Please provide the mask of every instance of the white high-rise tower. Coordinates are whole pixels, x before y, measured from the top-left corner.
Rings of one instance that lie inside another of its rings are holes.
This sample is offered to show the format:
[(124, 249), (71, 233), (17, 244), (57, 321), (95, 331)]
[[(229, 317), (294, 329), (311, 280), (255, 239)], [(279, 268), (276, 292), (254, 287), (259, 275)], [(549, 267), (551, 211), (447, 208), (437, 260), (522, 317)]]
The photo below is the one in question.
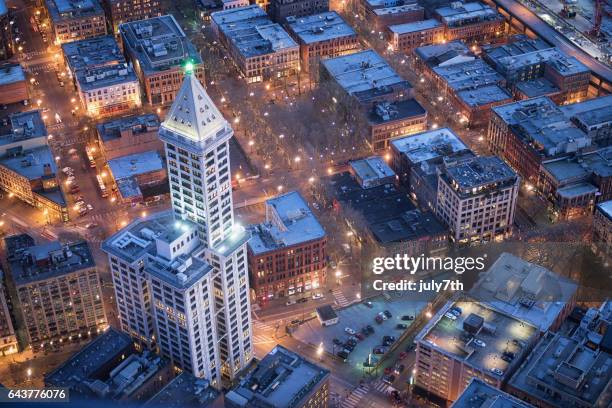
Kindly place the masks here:
[[(233, 379), (239, 370), (247, 366), (253, 356), (246, 243), (249, 236), (243, 227), (234, 224), (229, 156), (229, 141), (234, 131), (223, 117), (198, 80), (188, 72), (173, 104), (159, 131), (160, 138), (165, 144), (173, 217), (162, 214), (134, 222), (107, 240), (103, 246), (114, 264), (131, 261), (137, 253), (148, 287), (147, 292), (122, 291), (117, 297), (118, 305), (150, 305), (150, 313), (155, 323), (156, 343), (162, 354), (171, 358), (175, 364), (199, 377), (208, 377), (218, 389), (223, 379)], [(121, 326), (131, 327), (128, 323), (134, 319), (127, 307)], [(117, 268), (112, 277), (117, 284), (125, 280), (121, 269)], [(146, 337), (138, 331), (134, 331), (135, 337)]]
[(248, 269), (246, 243), (248, 236), (244, 228), (234, 223), (229, 155), (229, 141), (233, 134), (232, 128), (219, 111), (201, 84), (192, 74), (188, 73), (180, 90), (159, 131), (160, 138), (165, 144), (173, 212), (176, 219), (190, 220), (197, 225), (200, 238), (205, 248), (204, 256), (212, 268), (214, 319), (216, 327), (216, 341), (222, 377), (233, 378), (236, 372), (245, 366), (252, 359), (252, 345)]

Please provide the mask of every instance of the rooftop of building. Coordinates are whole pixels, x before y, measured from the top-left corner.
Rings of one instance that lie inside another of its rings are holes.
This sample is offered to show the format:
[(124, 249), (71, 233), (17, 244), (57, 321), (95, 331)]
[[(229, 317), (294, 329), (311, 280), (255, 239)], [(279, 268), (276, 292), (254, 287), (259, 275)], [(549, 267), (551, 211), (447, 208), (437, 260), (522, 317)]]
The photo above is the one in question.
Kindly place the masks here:
[[(453, 358), (484, 372), (491, 377), (499, 376), (490, 370), (498, 369), (503, 372), (501, 378), (505, 376), (510, 365), (515, 365), (527, 351), (527, 345), (536, 337), (538, 332), (537, 328), (529, 323), (498, 310), (467, 296), (462, 296), (458, 301), (450, 301), (430, 320), (416, 337), (416, 341), (426, 347), (431, 347)], [(507, 362), (501, 358), (504, 352), (512, 352), (515, 356), (513, 362)], [(452, 309), (462, 312), (454, 319), (448, 317)]]
[(76, 76), (78, 87), (83, 91), (90, 91), (102, 88), (105, 88), (121, 84), (130, 83), (136, 83), (138, 80), (134, 71), (127, 63), (123, 63), (115, 65), (101, 66), (94, 68), (85, 69), (77, 71)]
[(91, 341), (52, 372), (45, 376), (45, 385), (59, 387), (71, 387), (83, 379), (90, 378), (95, 375), (101, 370), (110, 362), (120, 359), (122, 354), (133, 347), (133, 343), (130, 336), (110, 326), (106, 331)]
[(349, 161), (349, 165), (353, 173), (361, 180), (364, 185), (379, 180), (383, 180), (395, 177), (395, 173), (389, 166), (381, 156), (372, 156), (367, 158)]
[(10, 235), (4, 239), (5, 243), (7, 258), (12, 257), (19, 251), (23, 249), (35, 246), (35, 241), (33, 237), (27, 234), (23, 233), (23, 234)]
[(399, 138), (390, 142), (393, 148), (407, 157), (410, 162), (414, 164), (425, 162), (446, 156), (454, 154), (461, 151), (469, 150), (466, 144), (449, 128), (439, 128), (441, 129), (431, 130)]
[(392, 86), (403, 86), (407, 88), (411, 86), (409, 82), (400, 77), (386, 61), (377, 53), (371, 49), (366, 50), (343, 56), (321, 60), (321, 63), (338, 84), (349, 94), (359, 98), (363, 95), (368, 95), (369, 93), (382, 91)]
[[(465, 61), (451, 64), (447, 63), (439, 65), (432, 69), (435, 73), (446, 81), (447, 85), (456, 92), (464, 90), (471, 92), (475, 95), (478, 93), (478, 88), (483, 88), (490, 85), (497, 85), (503, 81), (503, 77), (483, 60), (479, 58), (472, 59), (468, 57), (469, 59)], [(493, 91), (489, 90), (486, 92), (483, 91), (483, 96)], [(502, 90), (496, 90), (497, 94)]]
[(119, 157), (108, 161), (108, 165), (115, 180), (123, 179), (161, 170), (164, 169), (165, 162), (158, 151), (152, 150)]
[(104, 12), (102, 7), (97, 0), (46, 0), (47, 9), (52, 20), (53, 21), (57, 22), (74, 18), (85, 18), (97, 15), (103, 15)]
[(143, 114), (141, 115), (137, 115), (124, 117), (113, 119), (97, 124), (96, 126), (98, 134), (103, 142), (109, 142), (121, 138), (123, 131), (130, 130), (132, 134), (138, 134), (153, 131), (159, 129), (160, 123), (159, 117), (155, 114)]
[(113, 35), (103, 36), (85, 39), (62, 44), (63, 55), (73, 73), (82, 69), (93, 68), (101, 66), (118, 64), (126, 61)]
[(535, 347), (529, 357), (509, 381), (511, 387), (545, 402), (551, 406), (563, 407), (571, 403), (569, 398), (581, 401), (581, 406), (607, 406), (612, 399), (612, 355), (592, 345), (589, 341), (589, 332), (585, 332), (585, 336), (575, 336), (569, 337), (559, 333), (547, 332)]
[(602, 202), (598, 204), (596, 206), (598, 210), (608, 218), (612, 221), (612, 200), (607, 200), (609, 201)]
[(9, 260), (10, 269), (15, 284), (19, 286), (58, 277), (78, 271), (95, 267), (95, 262), (87, 241), (81, 241), (65, 244), (63, 244), (58, 241), (53, 241), (47, 243), (18, 249)]
[(448, 61), (452, 61), (458, 57), (474, 59), (475, 58), (465, 43), (457, 40), (446, 43), (423, 46), (415, 49), (415, 54), (429, 66), (434, 67)]
[(517, 178), (516, 174), (506, 163), (496, 156), (481, 156), (455, 163), (448, 164), (445, 168), (444, 175), (449, 178), (452, 185), (456, 185), (458, 189), (478, 193), (481, 188), (485, 188), (490, 185), (497, 185), (508, 181), (514, 183)]
[(222, 399), (222, 394), (211, 386), (209, 382), (205, 379), (197, 378), (186, 372), (182, 372), (143, 405), (148, 408), (153, 408), (157, 407), (162, 408), (209, 408), (213, 406)]
[(612, 95), (598, 96), (600, 97), (588, 99), (584, 101), (561, 106), (559, 107), (562, 112), (569, 117), (573, 117), (585, 113), (592, 111), (598, 111), (603, 108), (609, 108), (605, 111), (610, 112), (610, 105), (612, 105)]
[(442, 21), (447, 25), (451, 27), (459, 26), (463, 26), (467, 24), (475, 24), (483, 21), (498, 20), (502, 20), (503, 18), (497, 11), (489, 6), (479, 2), (470, 2), (466, 3), (458, 2), (452, 2), (450, 6), (443, 7), (435, 9), (435, 13), (440, 16)]
[(47, 129), (40, 110), (30, 110), (32, 111), (17, 112), (9, 115), (9, 120), (10, 128), (7, 134), (0, 136), (0, 146), (7, 148), (11, 147), (8, 145), (17, 144), (24, 141), (35, 138), (41, 138), (40, 142), (41, 144), (46, 144)]
[(407, 195), (392, 184), (381, 185), (369, 188), (362, 188), (349, 172), (334, 174), (329, 181), (334, 198), (344, 206), (347, 206), (357, 212), (370, 232), (379, 243), (383, 244), (419, 239), (441, 234), (447, 231), (432, 214), (419, 211), (409, 199)]
[(536, 98), (536, 97), (552, 95), (560, 92), (560, 89), (545, 78), (538, 78), (533, 80), (523, 81), (518, 82), (513, 86), (528, 98)]
[(516, 398), (505, 392), (490, 385), (475, 376), (470, 382), (468, 386), (451, 406), (450, 408), (531, 408), (531, 405)]
[(282, 248), (301, 244), (316, 240), (323, 239), (326, 235), (325, 231), (302, 197), (296, 190), (266, 201), (266, 206), (274, 210), (280, 219), (280, 224), (275, 217), (267, 217), (266, 223), (254, 225), (249, 228), (251, 235), (248, 245), (252, 252), (257, 255)]
[(590, 183), (583, 182), (585, 183), (580, 183), (563, 187), (558, 189), (555, 193), (560, 197), (566, 199), (570, 199), (590, 194), (595, 195), (599, 190), (598, 188)]
[(374, 9), (392, 7), (402, 5), (409, 2), (403, 0), (365, 0), (365, 4), (367, 4), (370, 8)]
[(333, 11), (302, 17), (297, 17), (291, 16), (286, 18), (289, 28), (299, 39), (301, 43), (307, 44), (311, 44), (323, 41), (328, 41), (334, 39), (348, 37), (357, 35), (354, 29), (340, 17), (338, 13)]
[(4, 64), (0, 66), (0, 86), (12, 84), (16, 82), (25, 81), (26, 79), (25, 73), (23, 69), (20, 64)]
[(502, 45), (498, 44), (487, 44), (482, 46), (481, 49), (484, 57), (493, 62), (506, 57), (520, 55), (532, 52), (551, 48), (550, 45), (540, 38), (532, 39), (524, 35), (516, 35), (510, 37), (508, 43)]
[(369, 125), (378, 125), (390, 122), (402, 120), (409, 118), (421, 117), (427, 115), (427, 112), (419, 102), (414, 99), (406, 99), (396, 102), (381, 102), (377, 103), (368, 111), (367, 118)]
[(457, 92), (457, 96), (467, 105), (471, 107), (476, 107), (508, 101), (512, 101), (513, 99), (509, 92), (503, 88), (495, 84), (483, 86), (474, 89), (465, 89)]
[(38, 180), (45, 176), (45, 170), (47, 169), (49, 176), (54, 176), (57, 172), (57, 170), (53, 154), (47, 144), (30, 149), (22, 150), (17, 153), (6, 154), (0, 158), (0, 165), (7, 168), (25, 178), (29, 180)]
[(236, 8), (215, 12), (210, 15), (212, 19), (228, 39), (234, 44), (241, 54), (247, 58), (269, 54), (293, 48), (297, 49), (298, 45), (280, 25), (272, 22), (265, 12), (257, 5), (251, 5), (249, 6)]
[(239, 407), (264, 406), (273, 406), (277, 408), (292, 408), (302, 406), (305, 397), (327, 380), (330, 374), (328, 370), (310, 362), (299, 355), (278, 344), (257, 364), (255, 368), (242, 379), (239, 384), (225, 395), (225, 399)]
[(426, 20), (418, 21), (395, 25), (390, 25), (388, 28), (392, 33), (400, 35), (405, 34), (416, 32), (420, 32), (431, 29), (442, 27), (442, 24), (438, 20), (434, 19), (428, 19)]
[(141, 69), (148, 75), (181, 66), (187, 61), (198, 64), (202, 62), (201, 57), (180, 26), (172, 15), (164, 15), (143, 20), (125, 23), (120, 25), (119, 30), (124, 40), (124, 45), (135, 57), (139, 62)]
[(557, 180), (561, 185), (571, 181), (584, 179), (592, 173), (604, 178), (612, 176), (612, 146), (594, 151), (554, 161), (549, 161), (543, 164), (544, 169)]
[(421, 12), (425, 9), (423, 7), (415, 3), (405, 4), (395, 6), (380, 8), (373, 9), (373, 13), (379, 16), (391, 15), (403, 13), (417, 12)]
[(565, 306), (567, 302), (571, 302), (577, 290), (577, 283), (536, 264), (528, 262), (510, 253), (502, 253), (485, 274), (480, 275), (479, 280), (470, 291), (471, 295), (501, 311), (537, 326), (544, 332), (549, 329)]

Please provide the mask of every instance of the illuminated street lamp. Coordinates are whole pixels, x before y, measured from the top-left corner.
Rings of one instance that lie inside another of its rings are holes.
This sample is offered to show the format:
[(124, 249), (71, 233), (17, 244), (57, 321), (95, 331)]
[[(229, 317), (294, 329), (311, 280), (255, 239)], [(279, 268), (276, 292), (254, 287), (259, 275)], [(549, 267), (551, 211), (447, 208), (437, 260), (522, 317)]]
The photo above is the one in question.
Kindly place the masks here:
[(277, 187), (277, 191), (281, 192), (283, 190), (283, 186), (282, 185), (278, 185)]

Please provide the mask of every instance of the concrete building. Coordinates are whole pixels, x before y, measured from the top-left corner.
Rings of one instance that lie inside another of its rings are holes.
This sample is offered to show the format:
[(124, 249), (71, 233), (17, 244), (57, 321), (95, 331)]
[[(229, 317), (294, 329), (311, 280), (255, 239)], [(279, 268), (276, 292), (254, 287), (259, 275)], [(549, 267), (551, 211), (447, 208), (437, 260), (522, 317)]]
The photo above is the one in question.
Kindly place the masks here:
[(470, 291), (470, 295), (495, 308), (538, 327), (541, 333), (557, 330), (575, 307), (578, 285), (573, 281), (536, 264), (528, 262), (510, 253), (502, 253), (485, 274), (481, 273), (478, 280)]
[[(517, 89), (516, 93), (531, 97), (552, 95), (556, 102), (563, 103), (571, 103), (586, 99), (590, 78), (590, 70), (575, 58), (567, 55), (558, 49), (550, 46), (542, 40), (526, 39), (522, 36), (511, 39), (509, 44), (496, 46), (491, 45), (483, 47), (483, 57), (499, 72), (505, 77), (511, 89)], [(534, 87), (534, 80), (543, 79), (549, 82), (543, 84), (541, 88)]]
[(82, 104), (88, 116), (95, 118), (99, 118), (124, 114), (134, 109), (141, 107), (140, 85), (137, 77), (132, 68), (125, 63), (115, 65), (79, 70), (76, 74), (76, 78), (77, 90)]
[(513, 225), (520, 180), (516, 173), (498, 157), (478, 157), (454, 163), (445, 163), (440, 170), (438, 178), (438, 194), (436, 206), (436, 214), (450, 227), (450, 236), (453, 241), (462, 243), (483, 242), (503, 239), (511, 234)]
[(448, 6), (435, 9), (433, 14), (445, 26), (445, 37), (447, 41), (462, 40), (468, 43), (482, 43), (493, 42), (501, 39), (505, 32), (505, 18), (490, 6), (480, 2), (453, 2)]
[(47, 143), (47, 130), (39, 110), (11, 114), (9, 117), (11, 126), (8, 134), (0, 135), (0, 189), (30, 205), (41, 209), (47, 222), (68, 221), (67, 203), (57, 177), (57, 169), (53, 155)]
[(194, 407), (203, 408), (224, 408), (223, 394), (211, 386), (208, 380), (198, 378), (186, 372), (182, 372), (155, 395), (151, 399), (147, 401), (144, 407), (149, 408), (190, 408)]
[(56, 44), (61, 44), (82, 39), (100, 36), (106, 34), (106, 19), (104, 11), (100, 4), (97, 0), (45, 0), (47, 10), (52, 26)]
[(487, 141), (492, 152), (501, 157), (527, 181), (534, 185), (538, 182), (541, 166), (543, 162), (566, 155), (579, 152), (591, 145), (591, 139), (569, 121), (560, 109), (549, 99), (544, 96), (532, 99), (520, 101), (493, 108), (487, 134)]
[(360, 0), (358, 4), (358, 10), (363, 19), (374, 29), (383, 32), (388, 26), (421, 21), (424, 17), (424, 8), (415, 2), (404, 0)]
[(200, 55), (195, 48), (172, 15), (163, 16), (121, 24), (119, 30), (124, 49), (133, 65), (135, 72), (139, 79), (148, 103), (152, 105), (163, 105), (170, 104), (175, 98), (184, 78), (186, 64), (190, 65), (194, 74), (200, 82), (204, 83), (204, 70)]
[[(157, 343), (162, 355), (170, 358), (173, 364), (197, 377), (209, 379), (213, 387), (221, 389), (223, 380), (230, 380), (251, 361), (253, 356), (246, 243), (248, 237), (243, 227), (234, 224), (229, 165), (229, 140), (234, 133), (195, 76), (189, 72), (159, 132), (160, 139), (164, 142), (172, 200), (172, 216), (164, 213), (134, 222), (108, 239), (102, 247), (109, 255), (114, 280), (122, 279), (129, 273), (137, 273), (135, 268), (129, 269), (128, 264), (139, 265), (139, 286), (137, 290), (124, 293), (116, 292), (120, 313), (123, 308), (129, 326), (129, 316), (135, 312), (125, 310), (135, 302), (152, 313)], [(148, 332), (132, 325), (137, 335)]]
[[(11, 274), (15, 287), (29, 343), (34, 350), (53, 346), (53, 342), (67, 341), (101, 332), (108, 326), (102, 296), (102, 287), (94, 259), (87, 243), (83, 241), (62, 245), (58, 240), (45, 244), (16, 246), (7, 258)], [(19, 239), (18, 236), (6, 238), (6, 240)]]
[(457, 400), (452, 404), (450, 408), (486, 408), (490, 407), (507, 408), (533, 408), (533, 406), (500, 390), (495, 388), (475, 376), (470, 382), (468, 386), (461, 394)]
[(122, 201), (127, 202), (134, 203), (143, 201), (144, 197), (143, 190), (149, 187), (164, 185), (168, 183), (167, 173), (163, 156), (158, 151), (152, 150), (122, 156), (109, 160), (107, 164)]
[(423, 208), (428, 208), (435, 212), (437, 202), (438, 182), (438, 170), (443, 164), (458, 161), (475, 156), (469, 148), (463, 143), (459, 137), (448, 128), (442, 128), (395, 139), (391, 143), (391, 164), (397, 174), (401, 184), (408, 187), (412, 198)]
[(0, 268), (0, 356), (5, 356), (19, 352), (18, 351), (18, 344), (7, 302), (8, 295), (6, 291), (4, 273)]
[(612, 257), (612, 200), (608, 200), (597, 205), (593, 217), (593, 225), (592, 248), (596, 254), (605, 260), (610, 260)]
[(438, 21), (434, 19), (428, 19), (419, 21), (395, 25), (391, 25), (387, 27), (387, 34), (389, 43), (395, 51), (406, 53), (410, 53), (416, 48), (428, 45), (441, 43), (445, 41), (444, 32), (444, 26)]
[(566, 115), (574, 125), (580, 129), (590, 137), (594, 145), (605, 147), (612, 145), (612, 111), (609, 106), (612, 105), (612, 94), (591, 99), (581, 102), (560, 106), (561, 111)]
[(379, 102), (396, 102), (407, 99), (413, 99), (413, 90), (411, 84), (396, 73), (381, 56), (372, 49), (369, 49), (344, 56), (323, 60), (320, 67), (321, 71), (320, 75), (321, 83), (325, 82), (326, 86), (335, 87), (338, 95), (348, 95), (353, 98), (361, 105), (370, 108)]
[(326, 58), (331, 58), (349, 54), (358, 50), (360, 46), (357, 34), (350, 25), (345, 22), (336, 11), (332, 11), (309, 16), (297, 17), (292, 16), (287, 18), (287, 29), (300, 46), (300, 57), (302, 70), (309, 72), (318, 70), (320, 60)]
[[(82, 404), (88, 402), (102, 402), (117, 404), (137, 404), (148, 400), (172, 379), (174, 373), (169, 361), (160, 357), (147, 349), (139, 353), (134, 350), (129, 336), (110, 328), (45, 377), (45, 384), (50, 387), (59, 387), (68, 389), (71, 400)], [(123, 352), (119, 359), (115, 353)], [(113, 345), (118, 350), (112, 350)]]
[(418, 392), (430, 393), (445, 401), (456, 401), (475, 378), (498, 390), (511, 377), (538, 337), (538, 329), (527, 322), (478, 302), (474, 299), (460, 294), (456, 300), (451, 300), (436, 313), (415, 338), (416, 346), (416, 371), (415, 382)]
[(94, 69), (122, 64), (126, 62), (125, 58), (114, 36), (110, 35), (95, 37), (62, 44), (62, 50), (64, 58), (64, 62), (76, 86), (76, 76), (78, 71)]
[(350, 231), (359, 238), (360, 244), (366, 245), (376, 251), (385, 251), (389, 253), (407, 253), (415, 256), (425, 253), (439, 253), (447, 249), (448, 232), (432, 213), (421, 211), (415, 208), (405, 192), (386, 181), (395, 179), (395, 173), (389, 168), (371, 168), (370, 161), (351, 162), (352, 173), (362, 176), (355, 177), (348, 172), (335, 174), (328, 180), (329, 200), (339, 217), (343, 217)]
[(272, 406), (276, 408), (324, 408), (329, 406), (329, 382), (330, 372), (306, 360), (298, 354), (288, 350), (281, 345), (277, 345), (248, 373), (241, 379), (239, 384), (230, 390), (225, 396), (225, 403), (227, 408), (241, 408), (265, 406)]
[(329, 0), (270, 0), (269, 5), (267, 9), (268, 13), (274, 22), (281, 23), (286, 23), (288, 17), (292, 16), (297, 18), (304, 17), (329, 11)]
[(459, 62), (464, 62), (472, 60), (476, 58), (463, 41), (451, 41), (438, 44), (427, 45), (416, 48), (413, 52), (415, 59), (415, 69), (425, 78), (432, 81), (434, 80), (434, 75), (433, 68), (448, 63), (449, 65)]
[(117, 158), (134, 154), (150, 151), (156, 151), (163, 152), (163, 144), (158, 137), (158, 132), (160, 124), (160, 118), (155, 114), (145, 114), (141, 115), (130, 116), (109, 120), (96, 125), (96, 131), (101, 156), (107, 161)]
[(0, 105), (6, 105), (14, 103), (23, 102), (29, 100), (29, 95), (27, 87), (26, 76), (24, 71), (20, 64), (5, 64), (0, 66)]
[(251, 238), (248, 243), (248, 252), (251, 287), (255, 299), (262, 307), (271, 299), (289, 296), (308, 296), (324, 288), (326, 283), (326, 252), (327, 236), (325, 231), (309, 208), (306, 202), (296, 190), (266, 201), (266, 219), (264, 223), (250, 226)]
[(213, 30), (220, 42), (228, 49), (229, 53), (235, 64), (245, 79), (249, 83), (267, 81), (296, 74), (300, 68), (300, 47), (279, 24), (273, 23), (262, 9), (256, 5), (216, 12), (211, 15)]
[(393, 140), (406, 135), (411, 135), (423, 131), (427, 128), (427, 111), (414, 99), (406, 99), (401, 101), (391, 102), (383, 102), (375, 103), (373, 107), (366, 112), (366, 118), (370, 140), (370, 146), (374, 152), (380, 152), (389, 149), (390, 144)]
[(156, 17), (161, 17), (164, 13), (164, 8), (160, 0), (130, 0), (126, 1), (116, 0), (104, 0), (104, 5), (110, 18), (112, 29), (112, 33), (116, 35), (119, 34), (119, 26), (122, 24), (135, 21), (145, 20)]
[(8, 59), (12, 57), (15, 51), (15, 46), (13, 38), (13, 34), (10, 23), (11, 19), (11, 13), (10, 13), (5, 0), (0, 0), (0, 61)]
[(578, 325), (568, 334), (549, 332), (541, 339), (532, 352), (506, 385), (508, 392), (540, 408), (562, 408), (570, 406), (578, 408), (607, 407), (612, 399), (612, 330), (612, 308), (609, 301), (603, 303), (599, 309), (592, 308), (588, 310)]
[(395, 182), (396, 174), (387, 164), (383, 158), (379, 156), (372, 156), (367, 158), (349, 161), (349, 171), (352, 176), (359, 184), (362, 188), (367, 189), (388, 184), (394, 184)]

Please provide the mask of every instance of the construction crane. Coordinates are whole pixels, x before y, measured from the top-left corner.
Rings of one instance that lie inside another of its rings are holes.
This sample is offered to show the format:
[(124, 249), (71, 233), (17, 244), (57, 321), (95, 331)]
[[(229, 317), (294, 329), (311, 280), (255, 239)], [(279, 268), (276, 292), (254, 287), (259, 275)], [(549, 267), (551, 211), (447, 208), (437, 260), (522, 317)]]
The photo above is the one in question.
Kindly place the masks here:
[(600, 33), (603, 16), (604, 11), (604, 7), (606, 4), (606, 0), (595, 0), (595, 8), (593, 22), (593, 27), (589, 34), (594, 37), (599, 37)]

